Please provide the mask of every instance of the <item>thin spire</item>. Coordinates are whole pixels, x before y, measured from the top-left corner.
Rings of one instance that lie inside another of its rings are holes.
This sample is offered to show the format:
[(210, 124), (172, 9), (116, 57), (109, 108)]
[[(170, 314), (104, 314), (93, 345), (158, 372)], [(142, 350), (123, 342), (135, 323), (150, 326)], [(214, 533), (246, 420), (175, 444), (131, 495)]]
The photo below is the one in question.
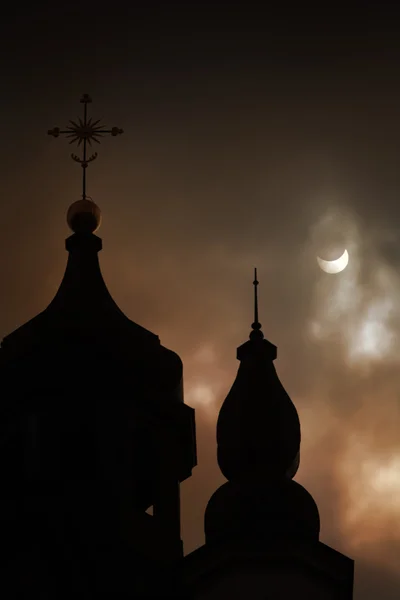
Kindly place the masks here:
[(261, 328), (256, 326), (261, 324), (258, 323), (258, 300), (257, 287), (259, 283), (257, 279), (257, 268), (255, 268), (254, 271), (254, 279), (253, 283), (254, 287), (254, 322), (252, 327), (255, 328)]
[(253, 331), (250, 334), (250, 339), (262, 339), (265, 337), (261, 331), (262, 326), (258, 319), (258, 292), (257, 288), (259, 284), (257, 277), (257, 267), (254, 270), (254, 279), (253, 283), (254, 289), (254, 321), (251, 326)]
[(104, 126), (100, 123), (100, 119), (95, 121), (91, 118), (87, 119), (87, 104), (92, 102), (91, 98), (88, 94), (84, 94), (80, 101), (84, 106), (83, 115), (83, 119), (80, 118), (76, 121), (70, 120), (66, 130), (61, 130), (57, 126), (51, 130), (48, 130), (48, 134), (58, 138), (61, 133), (70, 139), (70, 144), (75, 143), (80, 147), (82, 143), (82, 159), (73, 153), (71, 155), (72, 159), (81, 165), (83, 171), (82, 188), (82, 198), (84, 201), (87, 197), (86, 192), (86, 170), (90, 162), (97, 158), (97, 151), (89, 156), (87, 154), (87, 144), (92, 145), (92, 142), (100, 143), (100, 138), (107, 134), (114, 136), (122, 134), (123, 130), (117, 127), (109, 129), (104, 129)]

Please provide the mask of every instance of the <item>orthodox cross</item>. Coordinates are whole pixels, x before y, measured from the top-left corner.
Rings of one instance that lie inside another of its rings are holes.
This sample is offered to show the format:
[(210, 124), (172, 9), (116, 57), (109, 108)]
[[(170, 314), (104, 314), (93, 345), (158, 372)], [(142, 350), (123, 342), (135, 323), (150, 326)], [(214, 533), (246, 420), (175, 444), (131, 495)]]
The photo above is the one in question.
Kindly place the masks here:
[(87, 152), (87, 145), (92, 146), (92, 142), (100, 143), (100, 138), (107, 134), (111, 134), (113, 137), (123, 133), (123, 130), (117, 127), (110, 129), (104, 129), (102, 124), (100, 124), (100, 119), (94, 122), (91, 118), (87, 119), (87, 105), (93, 101), (88, 94), (84, 94), (80, 101), (84, 106), (83, 121), (80, 117), (77, 122), (70, 120), (68, 125), (65, 130), (61, 130), (57, 126), (51, 130), (48, 130), (48, 134), (58, 138), (60, 134), (70, 138), (70, 144), (75, 143), (79, 146), (83, 145), (83, 150), (81, 158), (72, 152), (71, 156), (74, 161), (80, 164), (83, 170), (83, 179), (82, 183), (83, 187), (82, 198), (86, 200), (86, 170), (90, 162), (96, 159), (98, 155), (96, 151), (88, 157)]

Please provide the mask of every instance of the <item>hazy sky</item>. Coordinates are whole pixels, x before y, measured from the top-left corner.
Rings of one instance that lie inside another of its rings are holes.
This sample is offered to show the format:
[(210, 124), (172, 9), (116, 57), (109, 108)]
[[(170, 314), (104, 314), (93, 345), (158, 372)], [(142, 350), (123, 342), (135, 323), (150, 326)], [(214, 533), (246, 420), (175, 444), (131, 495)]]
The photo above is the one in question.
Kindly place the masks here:
[[(400, 123), (399, 20), (395, 14), (376, 14), (378, 4), (358, 15), (301, 13), (265, 17), (249, 7), (224, 9), (215, 2), (213, 10), (183, 13), (170, 4), (146, 3), (147, 9), (128, 12), (116, 2), (112, 13), (88, 2), (84, 6), (32, 8), (1, 23), (0, 63), (2, 75), (1, 114), (2, 218), (0, 222), (0, 335), (8, 333), (43, 309), (55, 294), (65, 266), (64, 238), (69, 234), (64, 217), (69, 204), (80, 197), (80, 168), (70, 159), (67, 141), (46, 136), (47, 130), (81, 114), (80, 95), (86, 91), (93, 96), (92, 114), (110, 126), (124, 127), (124, 136), (103, 140), (97, 161), (88, 169), (88, 192), (103, 210), (101, 269), (116, 302), (130, 318), (160, 335), (162, 343), (179, 353), (184, 362), (186, 401), (196, 408), (199, 463), (192, 478), (182, 485), (183, 535), (187, 552), (203, 543), (203, 512), (208, 499), (223, 480), (216, 463), (215, 423), (218, 411), (237, 371), (236, 347), (246, 340), (252, 323), (252, 267), (259, 269), (260, 318), (266, 337), (278, 346), (277, 370), (300, 415), (303, 435), (301, 468), (296, 478), (312, 493), (321, 511), (322, 541), (356, 559), (355, 600), (392, 599), (399, 597), (400, 537), (400, 292), (398, 231), (400, 223)], [(334, 259), (346, 247), (350, 254), (349, 267), (340, 275), (325, 275), (317, 266), (316, 255)]]

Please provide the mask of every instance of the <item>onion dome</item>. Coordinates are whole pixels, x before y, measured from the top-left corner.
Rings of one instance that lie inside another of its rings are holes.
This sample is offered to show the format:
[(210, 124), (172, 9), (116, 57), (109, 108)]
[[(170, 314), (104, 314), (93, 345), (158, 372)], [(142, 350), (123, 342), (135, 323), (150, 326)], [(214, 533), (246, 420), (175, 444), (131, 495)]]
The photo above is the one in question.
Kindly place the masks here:
[(212, 497), (207, 507), (205, 518), (205, 529), (207, 541), (214, 540), (222, 536), (263, 534), (274, 535), (313, 536), (319, 538), (319, 519), (318, 510), (310, 494), (296, 482), (292, 481), (299, 467), (301, 432), (297, 410), (278, 378), (273, 362), (277, 355), (277, 347), (264, 338), (258, 318), (257, 273), (255, 269), (254, 290), (254, 308), (255, 316), (249, 340), (238, 348), (237, 357), (240, 363), (236, 379), (221, 408), (217, 423), (217, 458), (221, 471), (228, 480)]
[(249, 341), (238, 348), (237, 355), (240, 365), (236, 379), (220, 410), (217, 427), (218, 462), (222, 472), (229, 481), (252, 472), (258, 476), (268, 476), (289, 474), (292, 478), (298, 469), (300, 442), (300, 426), (297, 410), (280, 382), (273, 363), (277, 355), (276, 347), (264, 338), (258, 318), (257, 278), (254, 282), (255, 296), (255, 317)]

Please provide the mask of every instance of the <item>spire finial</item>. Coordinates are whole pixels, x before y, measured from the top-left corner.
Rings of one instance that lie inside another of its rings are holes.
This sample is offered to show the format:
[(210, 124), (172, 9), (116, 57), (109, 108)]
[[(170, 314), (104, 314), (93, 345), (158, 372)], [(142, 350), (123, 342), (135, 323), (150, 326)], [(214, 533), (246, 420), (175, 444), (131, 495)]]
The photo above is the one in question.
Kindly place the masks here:
[(117, 127), (110, 129), (104, 129), (104, 125), (100, 124), (100, 119), (93, 122), (92, 118), (87, 119), (87, 105), (93, 101), (88, 94), (84, 94), (80, 101), (84, 105), (83, 120), (79, 117), (77, 121), (70, 120), (68, 125), (65, 130), (61, 130), (57, 126), (51, 130), (48, 130), (48, 134), (57, 137), (61, 134), (71, 138), (69, 144), (76, 143), (80, 147), (83, 141), (83, 148), (82, 157), (80, 158), (74, 153), (71, 154), (72, 159), (76, 162), (80, 164), (83, 170), (82, 193), (82, 199), (86, 201), (86, 170), (90, 162), (97, 158), (97, 151), (87, 157), (87, 144), (92, 145), (92, 141), (100, 144), (100, 138), (106, 134), (110, 134), (116, 136), (123, 133), (123, 130)]
[(250, 334), (250, 339), (262, 339), (265, 337), (261, 331), (261, 324), (258, 319), (258, 292), (257, 287), (259, 284), (257, 277), (257, 267), (254, 270), (254, 279), (253, 283), (254, 289), (254, 321), (251, 326), (253, 331)]

